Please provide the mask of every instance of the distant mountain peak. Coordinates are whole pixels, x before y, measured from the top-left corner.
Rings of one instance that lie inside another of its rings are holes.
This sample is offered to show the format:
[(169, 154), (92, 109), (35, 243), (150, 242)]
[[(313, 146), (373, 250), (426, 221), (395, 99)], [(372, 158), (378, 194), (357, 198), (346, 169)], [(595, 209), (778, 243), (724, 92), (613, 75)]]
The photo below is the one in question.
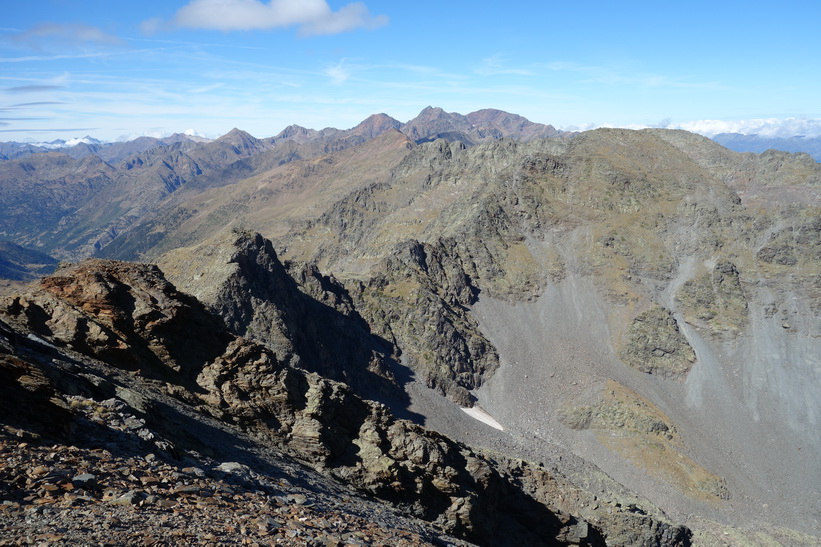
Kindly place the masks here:
[(319, 134), (319, 132), (313, 129), (309, 129), (296, 124), (291, 124), (284, 129), (274, 137), (272, 141), (277, 142), (285, 140), (294, 140), (298, 142), (302, 142), (313, 138)]
[(257, 140), (247, 132), (235, 127), (227, 133), (223, 135), (216, 140), (220, 141), (233, 140), (238, 138), (243, 139), (252, 139)]
[(173, 135), (162, 140), (170, 143), (169, 139), (174, 139), (173, 143), (174, 142), (189, 141), (197, 143), (206, 143), (215, 140), (205, 137), (187, 131), (183, 133), (174, 133)]
[(399, 130), (404, 124), (384, 113), (371, 115), (359, 124), (350, 130), (351, 134), (360, 135), (369, 138), (373, 138), (386, 132), (392, 129)]
[(437, 119), (440, 119), (452, 117), (452, 114), (447, 113), (440, 107), (435, 107), (429, 106), (424, 108), (414, 120), (421, 121)]
[(262, 141), (248, 133), (237, 128), (235, 128), (230, 131), (216, 140), (214, 143), (227, 144), (232, 146), (238, 150), (236, 151), (245, 151), (245, 154), (250, 154), (257, 150), (265, 147)]
[(732, 150), (739, 152), (745, 152), (762, 153), (768, 150), (773, 149), (793, 153), (804, 152), (813, 157), (816, 162), (821, 162), (821, 137), (809, 137), (802, 135), (798, 135), (786, 138), (780, 137), (769, 137), (756, 134), (722, 133), (711, 137), (714, 141)]

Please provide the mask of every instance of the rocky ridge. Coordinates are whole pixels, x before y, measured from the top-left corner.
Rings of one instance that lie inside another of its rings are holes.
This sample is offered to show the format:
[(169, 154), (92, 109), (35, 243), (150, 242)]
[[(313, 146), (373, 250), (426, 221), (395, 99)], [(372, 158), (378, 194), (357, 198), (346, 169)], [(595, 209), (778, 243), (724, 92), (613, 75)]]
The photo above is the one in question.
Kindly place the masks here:
[[(443, 139), (406, 146), (377, 177), (338, 194), (307, 222), (266, 230), (283, 260), (314, 265), (344, 286), (357, 311), (374, 333), (394, 347), (393, 359), (411, 369), (413, 377), (465, 407), (478, 403), (528, 444), (533, 429), (554, 431), (555, 441), (568, 449), (597, 451), (596, 462), (628, 484), (686, 514), (735, 513), (733, 507), (748, 496), (772, 513), (764, 478), (777, 472), (792, 476), (782, 484), (797, 484), (794, 477), (815, 474), (812, 461), (797, 456), (790, 466), (779, 466), (778, 443), (754, 456), (743, 448), (749, 439), (777, 430), (793, 443), (818, 443), (812, 425), (818, 404), (811, 356), (816, 346), (818, 295), (814, 224), (819, 167), (803, 157), (786, 154), (738, 155), (691, 133), (658, 130), (632, 131), (607, 129), (584, 133), (569, 140), (495, 141), (474, 146)], [(671, 426), (681, 433), (682, 447), (668, 446), (617, 427), (569, 429), (556, 418), (567, 408), (598, 408), (581, 386), (603, 395), (610, 379), (664, 411)], [(217, 240), (212, 238), (157, 257), (163, 267), (191, 263)], [(534, 384), (553, 394), (525, 410), (507, 408)], [(523, 314), (502, 325), (474, 313), (487, 301), (494, 315), (507, 306)], [(482, 395), (520, 375), (521, 390), (491, 399)], [(790, 525), (815, 530), (811, 508)], [(668, 493), (635, 473), (636, 468), (673, 489)], [(563, 333), (575, 316), (590, 329)], [(724, 434), (707, 442), (702, 431), (720, 426)], [(820, 485), (812, 481), (801, 483), (808, 501)], [(608, 439), (623, 435), (632, 439), (622, 446)], [(663, 463), (673, 454), (683, 465), (671, 467)], [(526, 341), (523, 348), (510, 348), (506, 339)], [(635, 447), (655, 445), (646, 458)], [(459, 437), (462, 427), (454, 426), (445, 433)], [(703, 395), (720, 389), (732, 397)], [(720, 453), (730, 439), (737, 449)], [(769, 522), (793, 518), (786, 511)], [(778, 386), (759, 380), (774, 375)], [(802, 381), (786, 368), (800, 368)], [(556, 387), (535, 384), (533, 376)], [(545, 416), (546, 426), (529, 416)], [(173, 277), (182, 288), (190, 281)], [(331, 155), (321, 165), (339, 161)]]
[(384, 114), (373, 115), (349, 130), (327, 128), (319, 131), (292, 125), (270, 138), (256, 138), (236, 128), (214, 141), (186, 135), (176, 135), (163, 139), (143, 137), (124, 143), (82, 143), (66, 148), (41, 147), (0, 142), (0, 172), (3, 220), (0, 224), (0, 231), (17, 243), (67, 259), (81, 258), (97, 253), (117, 241), (118, 237), (151, 214), (159, 205), (171, 199), (179, 189), (193, 183), (201, 188), (222, 187), (285, 163), (312, 158), (357, 146), (391, 131), (401, 131), (419, 141), (430, 141), (443, 136), (472, 145), (503, 137), (527, 140), (539, 137), (566, 137), (571, 135), (508, 113), (488, 110), (472, 113), (471, 118), (429, 107), (407, 123), (402, 123)]
[[(305, 367), (352, 383), (357, 394), (378, 397), (402, 411), (414, 377), (464, 406), (477, 403), (502, 424), (521, 452), (539, 461), (556, 446), (590, 459), (611, 475), (687, 521), (706, 526), (692, 514), (747, 528), (752, 520), (818, 533), (818, 488), (818, 463), (805, 455), (819, 445), (817, 379), (819, 278), (817, 210), (819, 167), (806, 156), (779, 153), (735, 154), (686, 131), (601, 129), (566, 139), (472, 141), (464, 118), (426, 108), (432, 135), (409, 139), (381, 115), (341, 141), (337, 131), (290, 131), (272, 151), (251, 156), (175, 190), (167, 205), (118, 236), (104, 249), (131, 258), (148, 252), (178, 285), (224, 315), (234, 330), (267, 346), (285, 366)], [(343, 365), (335, 368), (318, 347), (336, 342), (321, 335), (339, 331), (353, 334)], [(439, 429), (458, 440), (470, 428), (454, 418)], [(407, 417), (434, 423), (440, 418), (411, 403)], [(300, 161), (297, 140), (313, 144), (320, 155)], [(236, 233), (237, 226), (259, 230), (272, 244)], [(385, 123), (389, 130), (371, 141), (363, 135)], [(299, 318), (307, 310), (320, 319)]]
[[(63, 270), (41, 282), (40, 287), (4, 303), (3, 362), (12, 382), (5, 387), (15, 394), (40, 393), (39, 411), (27, 417), (5, 412), (7, 431), (37, 431), (43, 437), (72, 440), (71, 430), (92, 417), (104, 432), (115, 430), (122, 424), (140, 438), (143, 446), (162, 455), (163, 463), (157, 474), (173, 473), (168, 465), (176, 458), (195, 458), (199, 451), (213, 456), (230, 449), (209, 438), (207, 426), (194, 426), (194, 419), (209, 423), (208, 415), (257, 439), (264, 439), (287, 454), (359, 490), (392, 502), (401, 511), (468, 540), (486, 544), (603, 544), (607, 537), (633, 538), (628, 544), (689, 544), (689, 532), (648, 516), (645, 512), (615, 506), (596, 514), (597, 524), (569, 516), (556, 506), (562, 502), (533, 494), (562, 491), (566, 481), (533, 464), (488, 456), (392, 416), (386, 406), (359, 398), (345, 385), (289, 365), (264, 346), (230, 335), (221, 322), (194, 299), (176, 291), (155, 267), (112, 262), (93, 261)], [(171, 487), (163, 477), (150, 488), (127, 489), (137, 483), (117, 482), (120, 492), (99, 496), (79, 466), (69, 487), (64, 474), (54, 470), (40, 491), (7, 504), (5, 515), (11, 515), (38, 499), (61, 495), (68, 511), (74, 506), (73, 489), (80, 491), (78, 509), (104, 501), (125, 506), (158, 506), (137, 519), (187, 501), (221, 506), (221, 499), (237, 491), (216, 489), (215, 483), (198, 483), (196, 470), (182, 471), (194, 476)], [(284, 525), (279, 514), (289, 512), (286, 500), (268, 497), (268, 515), (257, 516), (257, 528), (287, 537), (292, 525)], [(14, 471), (5, 472), (7, 484), (26, 484), (40, 475), (18, 478)], [(146, 464), (132, 462), (128, 474), (138, 478), (148, 475)], [(120, 524), (135, 519), (133, 514), (115, 517)], [(54, 462), (72, 459), (61, 451)], [(111, 480), (98, 470), (100, 485)], [(110, 458), (98, 450), (98, 458)]]

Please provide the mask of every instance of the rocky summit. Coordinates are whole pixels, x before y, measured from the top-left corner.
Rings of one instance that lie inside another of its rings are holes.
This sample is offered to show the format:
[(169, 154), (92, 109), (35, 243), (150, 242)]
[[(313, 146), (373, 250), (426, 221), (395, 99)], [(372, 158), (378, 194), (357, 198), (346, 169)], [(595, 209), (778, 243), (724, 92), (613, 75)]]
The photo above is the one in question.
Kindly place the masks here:
[[(33, 150), (0, 162), (5, 234), (19, 245), (70, 261), (61, 263), (11, 247), (33, 285), (7, 285), (0, 307), (2, 465), (0, 519), (5, 543), (64, 542), (338, 545), (819, 545), (821, 534), (820, 340), (821, 326), (821, 166), (806, 154), (733, 152), (703, 137), (681, 131), (603, 129), (571, 135), (495, 109), (463, 115), (430, 107), (405, 124), (379, 113), (350, 130), (289, 128), (266, 140), (235, 130), (215, 141), (144, 142), (76, 157)], [(48, 214), (36, 216), (24, 204), (49, 204)]]

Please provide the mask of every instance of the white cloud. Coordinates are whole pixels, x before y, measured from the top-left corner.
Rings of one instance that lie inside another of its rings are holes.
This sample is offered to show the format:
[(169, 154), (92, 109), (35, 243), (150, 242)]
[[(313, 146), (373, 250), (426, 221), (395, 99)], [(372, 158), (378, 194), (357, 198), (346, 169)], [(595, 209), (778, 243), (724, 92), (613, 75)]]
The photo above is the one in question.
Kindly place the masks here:
[(319, 35), (336, 34), (358, 28), (374, 29), (388, 24), (389, 18), (385, 15), (372, 16), (363, 2), (355, 2), (342, 7), (336, 12), (329, 11), (328, 15), (309, 21), (300, 28), (300, 35)]
[(821, 119), (815, 118), (767, 118), (761, 119), (737, 120), (733, 121), (717, 120), (700, 120), (675, 124), (670, 126), (690, 131), (711, 137), (723, 133), (738, 133), (748, 135), (756, 134), (765, 137), (776, 137), (785, 138), (796, 136), (817, 137), (821, 136)]
[(699, 120), (673, 123), (668, 117), (655, 124), (633, 124), (591, 123), (562, 126), (563, 131), (582, 131), (604, 127), (616, 127), (628, 129), (642, 129), (651, 127), (656, 128), (680, 129), (710, 137), (725, 133), (736, 133), (746, 135), (757, 135), (770, 138), (788, 138), (797, 136), (812, 137), (821, 137), (821, 118), (777, 118), (734, 120)]
[(77, 137), (70, 139), (65, 142), (65, 147), (71, 147), (81, 143), (88, 144), (98, 144), (101, 142), (89, 136), (81, 137), (81, 138)]
[[(359, 28), (375, 28), (387, 24), (388, 19), (385, 15), (375, 16), (371, 15), (367, 7), (361, 2), (351, 3), (334, 12), (325, 0), (271, 0), (267, 3), (256, 0), (192, 0), (177, 12), (174, 21), (179, 26), (184, 27), (221, 30), (225, 31), (244, 30), (262, 30), (298, 26), (301, 35), (335, 34)], [(146, 21), (143, 26), (145, 30), (155, 30), (161, 26), (157, 19)]]

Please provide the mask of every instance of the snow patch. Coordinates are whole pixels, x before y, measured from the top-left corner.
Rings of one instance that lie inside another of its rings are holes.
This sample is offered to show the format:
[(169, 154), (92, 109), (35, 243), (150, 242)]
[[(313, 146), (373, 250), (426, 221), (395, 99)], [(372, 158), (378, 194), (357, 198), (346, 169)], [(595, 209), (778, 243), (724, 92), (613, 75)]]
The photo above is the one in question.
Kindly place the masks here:
[(64, 143), (63, 147), (71, 147), (75, 146), (79, 144), (85, 144), (90, 145), (101, 144), (101, 141), (89, 136), (86, 136), (81, 138), (74, 138), (70, 139)]
[(460, 407), (462, 411), (477, 420), (499, 430), (504, 431), (504, 427), (489, 414), (477, 405), (471, 408)]
[(50, 149), (70, 148), (82, 143), (89, 145), (98, 145), (103, 143), (99, 140), (87, 135), (84, 137), (77, 137), (67, 140), (59, 139), (48, 142), (35, 142), (25, 143), (30, 145)]

